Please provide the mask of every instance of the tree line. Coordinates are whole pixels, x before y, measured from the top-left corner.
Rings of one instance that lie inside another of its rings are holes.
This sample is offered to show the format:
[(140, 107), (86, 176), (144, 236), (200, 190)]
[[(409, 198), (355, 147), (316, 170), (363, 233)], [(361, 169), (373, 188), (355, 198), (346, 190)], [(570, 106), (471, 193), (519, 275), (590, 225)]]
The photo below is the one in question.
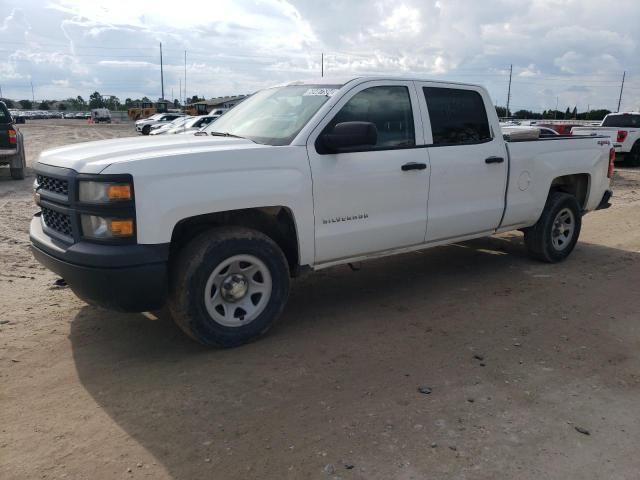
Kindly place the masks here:
[[(12, 109), (35, 110), (40, 110), (47, 111), (51, 110), (64, 111), (85, 111), (96, 108), (107, 108), (114, 111), (125, 111), (134, 106), (143, 102), (154, 102), (146, 96), (140, 99), (126, 98), (123, 103), (118, 97), (109, 95), (105, 96), (96, 91), (86, 100), (80, 95), (74, 98), (69, 98), (62, 100), (44, 100), (37, 102), (28, 99), (18, 100), (14, 100), (0, 97), (0, 101), (4, 102), (7, 107)], [(188, 99), (186, 103), (194, 103), (205, 99), (195, 95)], [(174, 108), (179, 108), (183, 106), (178, 99), (174, 99), (172, 103)]]
[(565, 112), (557, 110), (544, 110), (542, 113), (524, 109), (512, 112), (508, 116), (506, 107), (495, 106), (499, 118), (530, 119), (534, 119), (539, 120), (543, 119), (548, 120), (556, 119), (561, 120), (602, 120), (607, 114), (611, 113), (611, 111), (604, 109), (591, 110), (583, 112), (578, 112), (577, 107), (570, 109), (568, 106)]

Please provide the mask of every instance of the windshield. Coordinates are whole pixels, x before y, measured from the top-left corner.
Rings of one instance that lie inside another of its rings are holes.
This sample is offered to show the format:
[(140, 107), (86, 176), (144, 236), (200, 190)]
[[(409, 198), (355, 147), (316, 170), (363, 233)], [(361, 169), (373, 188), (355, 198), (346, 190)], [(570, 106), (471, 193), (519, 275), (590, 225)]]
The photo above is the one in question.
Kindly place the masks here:
[(340, 85), (298, 85), (266, 89), (258, 92), (227, 112), (214, 122), (202, 130), (210, 134), (222, 133), (249, 139), (257, 143), (272, 145), (288, 145), (295, 137), (309, 120), (330, 97), (339, 89)]
[(640, 115), (623, 114), (621, 115), (608, 115), (604, 120), (602, 124), (603, 127), (640, 127)]

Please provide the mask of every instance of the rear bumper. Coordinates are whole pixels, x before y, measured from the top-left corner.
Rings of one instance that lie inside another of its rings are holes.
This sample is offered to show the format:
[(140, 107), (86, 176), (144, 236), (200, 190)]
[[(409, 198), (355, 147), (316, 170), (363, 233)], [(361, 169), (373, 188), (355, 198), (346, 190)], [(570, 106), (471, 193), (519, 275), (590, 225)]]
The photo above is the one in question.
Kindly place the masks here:
[(8, 157), (17, 155), (19, 152), (18, 148), (0, 148), (0, 157)]
[(608, 201), (610, 200), (612, 196), (612, 192), (611, 190), (607, 190), (604, 194), (602, 199), (598, 206), (597, 205), (596, 210), (606, 209), (610, 207), (611, 205), (612, 204)]
[(33, 255), (40, 263), (63, 278), (77, 296), (88, 303), (116, 310), (137, 312), (159, 309), (166, 302), (168, 283), (167, 276), (168, 245), (104, 245), (85, 242), (80, 242), (69, 246), (55, 240), (45, 234), (42, 229), (40, 217), (36, 215), (31, 222), (30, 235)]

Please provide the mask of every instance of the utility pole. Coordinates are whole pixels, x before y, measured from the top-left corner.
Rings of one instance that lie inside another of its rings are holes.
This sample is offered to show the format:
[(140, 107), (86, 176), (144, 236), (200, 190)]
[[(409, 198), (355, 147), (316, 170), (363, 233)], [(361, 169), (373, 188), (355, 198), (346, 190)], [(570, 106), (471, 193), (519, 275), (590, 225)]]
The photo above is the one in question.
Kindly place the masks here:
[(2, 88), (0, 84), (0, 98), (3, 98), (2, 92)]
[(324, 52), (322, 52), (321, 55), (321, 77), (324, 77)]
[(35, 103), (34, 89), (32, 81), (30, 81), (31, 88), (32, 92), (32, 103)]
[(187, 52), (185, 49), (184, 54), (184, 104), (186, 107), (187, 101)]
[(162, 44), (160, 41), (160, 57), (161, 77), (161, 98), (164, 102), (165, 99), (164, 90), (163, 69), (163, 59), (162, 48)]
[(507, 101), (506, 110), (506, 116), (509, 117), (510, 115), (509, 107), (510, 105), (510, 96), (512, 77), (512, 63), (510, 66), (510, 71), (508, 87)]
[(623, 91), (626, 73), (626, 71), (624, 71), (623, 74), (621, 86), (620, 91), (619, 99), (618, 103), (617, 112), (621, 111), (620, 110), (621, 102)]
[(557, 115), (559, 102), (559, 96), (557, 96), (556, 101), (556, 107), (554, 113), (554, 119), (557, 119)]
[(183, 101), (182, 90), (182, 79), (180, 79), (179, 86), (179, 98), (180, 102), (184, 105)]

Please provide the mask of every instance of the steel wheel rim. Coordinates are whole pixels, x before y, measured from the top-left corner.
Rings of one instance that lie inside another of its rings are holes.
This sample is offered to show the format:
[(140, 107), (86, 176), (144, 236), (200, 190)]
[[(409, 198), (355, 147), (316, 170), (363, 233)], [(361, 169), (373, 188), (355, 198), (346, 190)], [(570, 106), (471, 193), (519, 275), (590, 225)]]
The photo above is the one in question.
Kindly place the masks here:
[(575, 216), (572, 210), (568, 208), (564, 208), (558, 212), (554, 220), (551, 233), (553, 246), (556, 250), (561, 251), (567, 248), (571, 242), (575, 231), (576, 225)]
[(212, 319), (223, 326), (232, 327), (239, 327), (247, 325), (257, 318), (265, 309), (272, 292), (272, 278), (269, 270), (265, 263), (253, 255), (236, 255), (226, 259), (219, 264), (210, 275), (205, 286), (204, 297), (205, 306)]

